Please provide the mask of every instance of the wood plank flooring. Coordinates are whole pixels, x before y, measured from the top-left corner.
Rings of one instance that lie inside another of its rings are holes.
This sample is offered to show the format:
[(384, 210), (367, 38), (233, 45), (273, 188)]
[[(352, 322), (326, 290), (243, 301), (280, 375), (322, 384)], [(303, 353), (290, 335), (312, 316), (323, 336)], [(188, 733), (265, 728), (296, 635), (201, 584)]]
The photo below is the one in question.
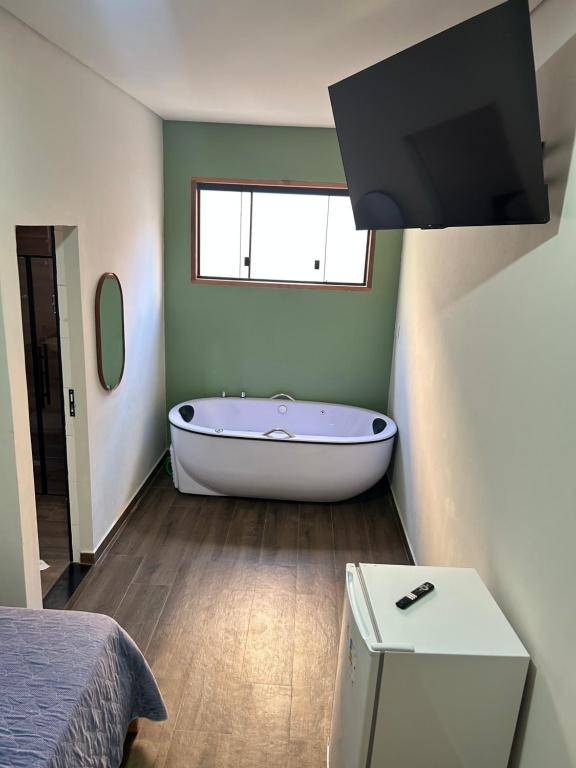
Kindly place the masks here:
[(128, 749), (124, 764), (128, 768), (323, 768), (326, 763), (326, 745), (330, 722), (346, 561), (409, 563), (388, 490), (384, 484), (358, 499), (340, 504), (312, 504), (178, 495), (168, 478), (159, 475), (101, 562), (92, 568), (67, 606), (72, 609), (102, 612), (113, 616), (135, 639), (154, 671), (169, 711), (169, 721), (159, 724), (142, 720), (140, 731)]

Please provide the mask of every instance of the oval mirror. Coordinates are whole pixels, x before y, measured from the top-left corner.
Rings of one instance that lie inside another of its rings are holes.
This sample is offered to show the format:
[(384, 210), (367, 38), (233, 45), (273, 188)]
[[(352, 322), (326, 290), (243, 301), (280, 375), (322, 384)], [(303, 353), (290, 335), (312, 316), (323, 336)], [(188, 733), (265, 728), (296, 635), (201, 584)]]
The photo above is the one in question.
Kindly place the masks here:
[(125, 353), (123, 297), (121, 285), (116, 274), (112, 273), (105, 273), (99, 279), (96, 292), (96, 334), (98, 374), (101, 385), (108, 391), (115, 389), (121, 381), (124, 369)]

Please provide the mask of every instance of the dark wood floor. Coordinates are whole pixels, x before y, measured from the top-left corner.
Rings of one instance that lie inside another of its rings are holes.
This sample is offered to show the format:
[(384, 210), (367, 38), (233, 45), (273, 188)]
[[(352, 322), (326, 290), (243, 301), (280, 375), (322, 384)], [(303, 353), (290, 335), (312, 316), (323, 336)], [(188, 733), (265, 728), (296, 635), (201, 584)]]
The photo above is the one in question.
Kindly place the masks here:
[(51, 567), (41, 571), (42, 594), (43, 598), (62, 574), (70, 562), (67, 500), (65, 496), (51, 495), (37, 495), (36, 499), (37, 517), (40, 557)]
[(92, 569), (67, 607), (105, 613), (115, 618), (136, 640), (154, 671), (169, 710), (169, 720), (162, 725), (144, 721), (124, 763), (131, 768), (320, 768), (324, 766), (332, 703), (345, 563), (353, 561), (409, 563), (386, 486), (352, 502), (321, 505), (179, 495), (165, 476), (158, 477), (104, 559)]

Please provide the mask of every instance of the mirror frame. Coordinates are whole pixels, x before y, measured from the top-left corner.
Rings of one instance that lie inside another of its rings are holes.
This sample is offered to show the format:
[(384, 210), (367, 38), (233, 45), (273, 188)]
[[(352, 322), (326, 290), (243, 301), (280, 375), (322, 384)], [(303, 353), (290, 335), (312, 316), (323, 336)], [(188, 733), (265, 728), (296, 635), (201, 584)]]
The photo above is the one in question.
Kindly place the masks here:
[[(122, 285), (116, 273), (110, 272), (106, 272), (101, 275), (97, 283), (95, 302), (96, 340), (96, 349), (98, 377), (101, 385), (105, 391), (110, 392), (116, 389), (121, 382), (124, 374), (126, 353), (125, 338), (124, 303)], [(100, 305), (101, 295), (105, 281), (109, 279), (114, 279), (118, 286), (120, 293), (120, 299), (122, 318), (122, 326), (121, 330), (122, 334), (123, 354), (122, 365), (119, 377), (117, 383), (113, 386), (108, 386), (104, 376), (102, 349), (101, 320)]]

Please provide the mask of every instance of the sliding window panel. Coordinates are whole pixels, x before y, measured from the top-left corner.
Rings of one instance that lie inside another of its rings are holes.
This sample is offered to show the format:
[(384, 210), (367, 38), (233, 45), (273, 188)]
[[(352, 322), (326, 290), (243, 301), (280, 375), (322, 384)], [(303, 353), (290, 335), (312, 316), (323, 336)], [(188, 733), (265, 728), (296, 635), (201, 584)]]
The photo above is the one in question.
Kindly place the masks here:
[(367, 266), (367, 253), (368, 231), (356, 231), (351, 203), (349, 197), (331, 196), (329, 200), (328, 225), (327, 230), (325, 280), (329, 283), (364, 284)]
[(240, 271), (239, 276), (243, 279), (250, 279), (250, 268), (249, 264), (250, 260), (251, 218), (252, 194), (249, 192), (241, 192), (241, 214), (240, 237)]
[(199, 242), (199, 276), (206, 278), (226, 278), (237, 279), (242, 277), (241, 247), (242, 193), (238, 191), (202, 190), (200, 191)]
[(264, 193), (254, 192), (252, 204), (251, 276), (252, 280), (303, 282), (323, 282), (328, 200), (328, 196), (290, 193)]

